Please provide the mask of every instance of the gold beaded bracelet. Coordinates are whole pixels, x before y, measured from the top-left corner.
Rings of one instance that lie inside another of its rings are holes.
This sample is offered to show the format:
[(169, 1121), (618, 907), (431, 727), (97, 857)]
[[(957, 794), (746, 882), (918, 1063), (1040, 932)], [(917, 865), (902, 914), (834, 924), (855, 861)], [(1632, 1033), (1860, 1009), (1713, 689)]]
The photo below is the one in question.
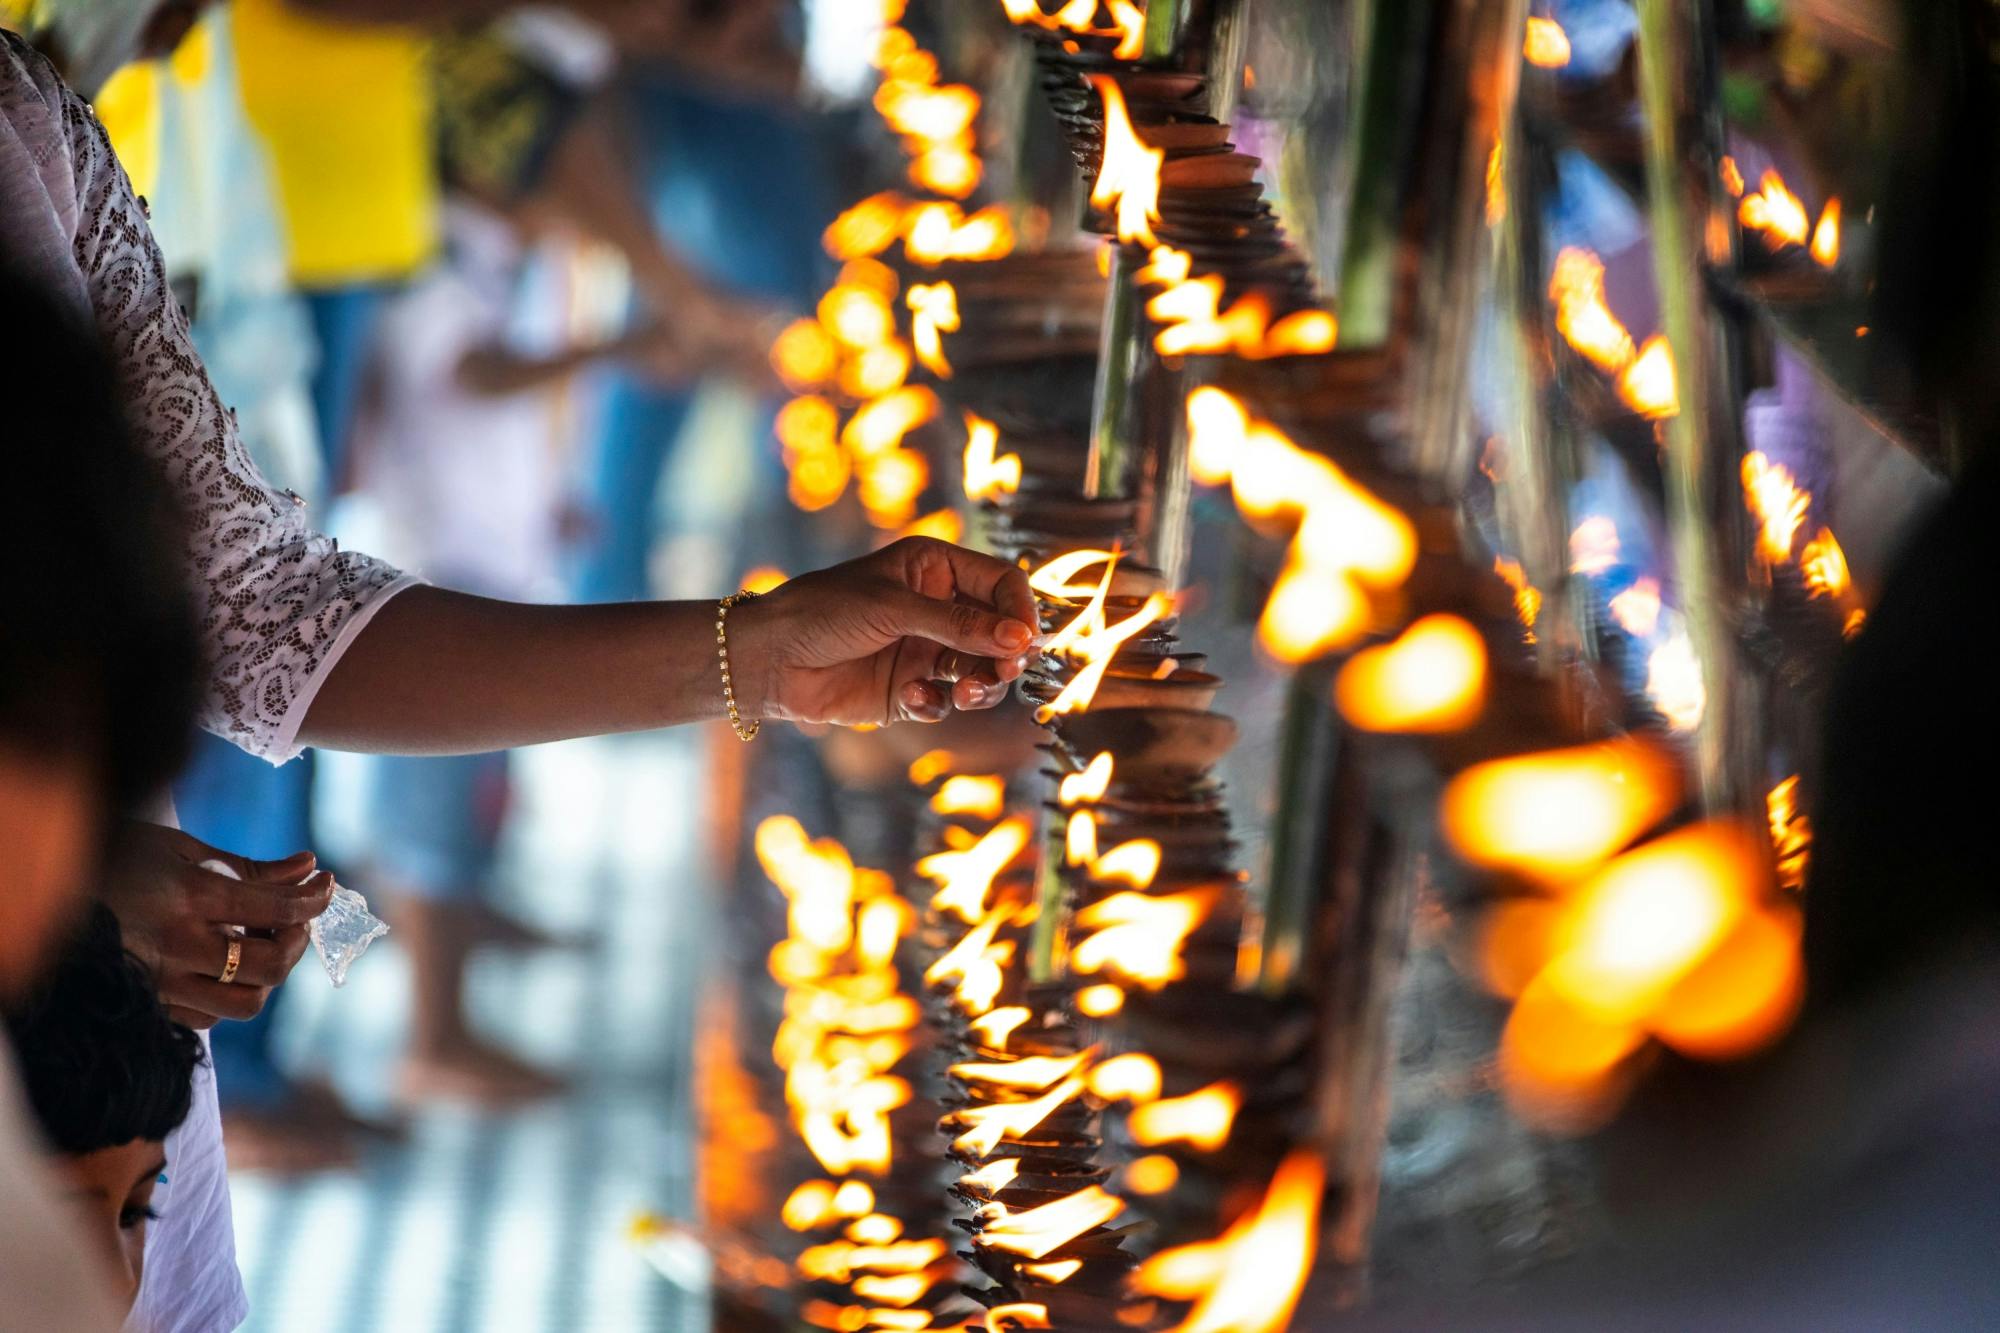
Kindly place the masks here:
[(734, 697), (726, 634), (726, 619), (730, 608), (756, 597), (758, 593), (748, 590), (741, 590), (720, 600), (717, 613), (716, 633), (723, 694), (729, 722), (739, 739), (747, 743), (755, 739), (762, 724), (758, 721), (744, 722)]

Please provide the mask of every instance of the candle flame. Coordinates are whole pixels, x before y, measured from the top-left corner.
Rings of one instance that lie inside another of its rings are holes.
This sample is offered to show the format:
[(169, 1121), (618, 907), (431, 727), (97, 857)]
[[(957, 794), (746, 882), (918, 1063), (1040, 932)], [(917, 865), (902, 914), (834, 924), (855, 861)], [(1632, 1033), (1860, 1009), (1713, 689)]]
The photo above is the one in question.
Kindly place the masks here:
[(771, 364), (788, 388), (800, 390), (822, 385), (835, 375), (839, 362), (838, 350), (832, 339), (816, 320), (802, 318), (787, 326), (774, 342), (771, 351)]
[(1157, 989), (1186, 975), (1182, 952), (1187, 939), (1212, 910), (1218, 894), (1211, 888), (1199, 888), (1167, 895), (1153, 895), (1134, 891), (1118, 892), (1079, 910), (1074, 918), (1077, 932), (1091, 932), (1072, 949), (1071, 964), (1080, 975), (1109, 971), (1149, 989)]
[(1101, 801), (1108, 790), (1114, 772), (1114, 760), (1111, 751), (1101, 751), (1081, 771), (1063, 776), (1059, 784), (1058, 802), (1065, 807)]
[(1157, 1061), (1143, 1053), (1127, 1053), (1104, 1061), (1093, 1067), (1087, 1075), (1087, 1086), (1092, 1094), (1105, 1101), (1151, 1102), (1159, 1097), (1162, 1085), (1162, 1071)]
[(1126, 1167), (1122, 1178), (1124, 1191), (1145, 1196), (1156, 1196), (1172, 1190), (1179, 1181), (1180, 1173), (1178, 1165), (1173, 1158), (1164, 1154), (1150, 1154), (1136, 1159)]
[(1438, 614), (1419, 619), (1391, 644), (1360, 651), (1342, 668), (1335, 682), (1335, 700), (1344, 718), (1361, 730), (1402, 733), (1434, 733), (1460, 730), (1476, 721), (1484, 707), (1488, 657), (1482, 637), (1470, 624), (1457, 616)]
[(953, 1113), (949, 1120), (966, 1127), (953, 1142), (954, 1148), (977, 1157), (987, 1157), (1002, 1141), (1017, 1141), (1029, 1135), (1060, 1107), (1080, 1094), (1085, 1089), (1081, 1078), (1071, 1077), (1060, 1082), (1040, 1097), (1028, 1101), (997, 1103), (968, 1107)]
[(1671, 348), (1664, 336), (1656, 334), (1645, 341), (1634, 360), (1619, 373), (1617, 382), (1618, 392), (1622, 400), (1635, 411), (1649, 419), (1658, 420), (1676, 416), (1679, 411), (1676, 376)]
[(1054, 557), (1030, 574), (1030, 588), (1046, 597), (1068, 600), (1091, 597), (1098, 589), (1098, 582), (1076, 583), (1071, 581), (1084, 570), (1115, 561), (1119, 557), (1115, 551), (1084, 549)]
[(1069, 819), (1066, 830), (1065, 845), (1065, 864), (1070, 866), (1087, 865), (1097, 859), (1096, 820), (1088, 811), (1077, 811)]
[(933, 419), (940, 408), (936, 393), (924, 386), (905, 386), (866, 404), (849, 419), (841, 434), (841, 444), (859, 461), (880, 458), (895, 450), (909, 432)]
[(1603, 261), (1592, 251), (1577, 247), (1565, 247), (1556, 258), (1548, 294), (1555, 305), (1557, 329), (1573, 348), (1605, 372), (1616, 373), (1624, 369), (1637, 354), (1631, 335), (1609, 308), (1605, 294)]
[(910, 764), (907, 775), (911, 783), (918, 786), (927, 786), (939, 777), (948, 773), (956, 761), (951, 752), (943, 749), (934, 749), (924, 753)]
[(1441, 802), (1441, 823), (1447, 839), (1460, 855), (1476, 865), (1516, 872), (1550, 884), (1572, 881), (1668, 814), (1680, 799), (1679, 770), (1672, 757), (1650, 743), (1631, 738), (1483, 763), (1465, 770), (1448, 784)]
[(1005, 809), (1005, 780), (998, 776), (954, 775), (946, 780), (930, 801), (931, 810), (942, 815), (966, 815), (989, 820), (998, 819)]
[(1115, 984), (1103, 983), (1078, 989), (1073, 1001), (1078, 1012), (1089, 1017), (1107, 1017), (1118, 1012), (1122, 1008), (1125, 996), (1123, 990)]
[(1183, 1141), (1199, 1151), (1212, 1152), (1218, 1150), (1226, 1143), (1242, 1099), (1241, 1090), (1225, 1080), (1183, 1097), (1161, 1099), (1138, 1107), (1130, 1113), (1128, 1124), (1134, 1141), (1143, 1146), (1156, 1147)]
[(1094, 1056), (1093, 1048), (1069, 1057), (1029, 1057), (1006, 1062), (970, 1062), (951, 1065), (949, 1072), (954, 1076), (971, 1081), (1027, 1091), (1044, 1091), (1069, 1078)]
[[(1084, 664), (1051, 702), (1037, 709), (1036, 721), (1044, 725), (1055, 716), (1087, 710), (1120, 645), (1141, 633), (1172, 610), (1172, 599), (1164, 593), (1153, 593), (1135, 614), (1103, 628), (1078, 634), (1063, 650)], [(1110, 571), (1108, 567), (1099, 597), (1093, 604), (1102, 617), (1102, 590), (1109, 587)], [(1053, 642), (1048, 651), (1057, 650)]]
[(1810, 597), (1842, 597), (1851, 589), (1851, 579), (1844, 553), (1830, 530), (1821, 526), (1800, 552), (1799, 565)]
[(912, 314), (912, 344), (918, 361), (941, 378), (949, 379), (953, 373), (942, 347), (942, 333), (957, 331), (961, 326), (955, 287), (948, 280), (934, 284), (913, 284), (906, 296), (906, 303)]
[(1164, 151), (1147, 147), (1138, 136), (1128, 116), (1122, 88), (1113, 77), (1093, 74), (1088, 79), (1098, 92), (1104, 107), (1104, 145), (1101, 166), (1089, 200), (1099, 209), (1116, 208), (1117, 234), (1121, 242), (1152, 247), (1158, 243), (1150, 224), (1159, 221), (1158, 198)]
[(984, 1166), (963, 1176), (961, 1184), (989, 1194), (997, 1194), (1013, 1183), (1021, 1168), (1020, 1158), (1006, 1157), (996, 1159)]
[(1024, 816), (1015, 816), (993, 827), (968, 849), (935, 853), (916, 862), (917, 873), (940, 884), (930, 903), (940, 913), (952, 913), (968, 924), (979, 921), (986, 911), (986, 899), (995, 878), (1018, 856), (1030, 838), (1029, 822)]
[(964, 414), (969, 436), (963, 455), (963, 487), (967, 498), (975, 502), (994, 499), (1018, 491), (1022, 475), (1022, 462), (1019, 454), (996, 455), (999, 433), (995, 424), (968, 411)]
[(1563, 28), (1556, 20), (1539, 17), (1529, 17), (1526, 21), (1523, 53), (1528, 63), (1544, 68), (1559, 68), (1569, 65), (1572, 55), (1570, 42)]
[(977, 1244), (1039, 1260), (1084, 1233), (1109, 1223), (1124, 1212), (1125, 1204), (1095, 1184), (1041, 1207), (1008, 1214), (990, 1223), (976, 1239)]
[(1769, 168), (1760, 175), (1759, 190), (1744, 195), (1738, 205), (1738, 219), (1743, 227), (1762, 233), (1768, 247), (1775, 250), (1787, 245), (1806, 245), (1808, 240), (1809, 221), (1803, 202), (1788, 189), (1778, 172)]
[(862, 200), (843, 211), (828, 227), (822, 237), (823, 247), (830, 256), (841, 261), (876, 255), (892, 246), (903, 234), (914, 203), (897, 191), (883, 191)]
[(1759, 450), (1745, 454), (1741, 467), (1741, 478), (1746, 504), (1759, 523), (1758, 553), (1768, 564), (1776, 565), (1788, 562), (1797, 532), (1806, 516), (1811, 498), (1796, 485), (1790, 471), (1782, 465), (1773, 462)]
[(1002, 1053), (1006, 1052), (1010, 1035), (1031, 1017), (1030, 1010), (1021, 1006), (1012, 1006), (994, 1010), (971, 1021), (969, 1027), (984, 1047)]
[(1161, 847), (1156, 841), (1149, 839), (1136, 839), (1122, 843), (1094, 859), (1089, 867), (1092, 880), (1122, 882), (1135, 889), (1145, 889), (1151, 885), (1158, 873), (1161, 862)]
[(1012, 220), (1000, 205), (990, 205), (967, 217), (955, 202), (936, 201), (916, 206), (911, 212), (905, 232), (905, 256), (918, 264), (938, 264), (949, 260), (984, 261), (1001, 258), (1012, 252), (1016, 239)]
[(1137, 1291), (1169, 1299), (1195, 1302), (1189, 1316), (1170, 1333), (1279, 1333), (1288, 1328), (1317, 1251), (1318, 1219), (1324, 1187), (1324, 1166), (1313, 1149), (1296, 1149), (1278, 1167), (1260, 1203), (1237, 1219), (1219, 1239), (1165, 1250), (1143, 1262), (1132, 1280)]

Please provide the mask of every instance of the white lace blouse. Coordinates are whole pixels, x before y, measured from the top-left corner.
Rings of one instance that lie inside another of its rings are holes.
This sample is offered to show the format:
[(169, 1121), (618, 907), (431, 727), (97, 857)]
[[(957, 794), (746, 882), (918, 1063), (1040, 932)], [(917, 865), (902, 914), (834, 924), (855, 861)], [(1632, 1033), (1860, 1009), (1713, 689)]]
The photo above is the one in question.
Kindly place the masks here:
[[(89, 105), (64, 85), (49, 63), (11, 32), (0, 32), (0, 260), (38, 280), (96, 324), (117, 364), (139, 440), (177, 493), (187, 520), (186, 553), (209, 664), (201, 723), (209, 730), (276, 763), (298, 754), (298, 732), (313, 697), (343, 651), (382, 604), (416, 580), (369, 556), (344, 551), (310, 526), (300, 500), (266, 484), (238, 437), (234, 415), (218, 400), (173, 297), (144, 212)], [(8, 442), (8, 447), (58, 447), (58, 442)]]

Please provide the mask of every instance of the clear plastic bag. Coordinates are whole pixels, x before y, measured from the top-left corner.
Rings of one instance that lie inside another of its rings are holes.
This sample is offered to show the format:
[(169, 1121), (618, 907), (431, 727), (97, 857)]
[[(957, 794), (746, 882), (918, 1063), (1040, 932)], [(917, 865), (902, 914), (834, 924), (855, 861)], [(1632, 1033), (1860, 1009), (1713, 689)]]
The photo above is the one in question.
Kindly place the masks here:
[[(350, 968), (374, 940), (388, 933), (389, 926), (371, 913), (362, 894), (336, 884), (327, 908), (309, 923), (309, 937), (334, 987), (344, 986)], [(232, 868), (222, 861), (212, 859), (201, 862), (201, 868), (234, 879), (240, 878)]]
[(374, 940), (388, 933), (389, 926), (371, 913), (363, 896), (356, 891), (336, 885), (328, 906), (309, 926), (310, 938), (333, 986), (344, 986), (348, 970)]

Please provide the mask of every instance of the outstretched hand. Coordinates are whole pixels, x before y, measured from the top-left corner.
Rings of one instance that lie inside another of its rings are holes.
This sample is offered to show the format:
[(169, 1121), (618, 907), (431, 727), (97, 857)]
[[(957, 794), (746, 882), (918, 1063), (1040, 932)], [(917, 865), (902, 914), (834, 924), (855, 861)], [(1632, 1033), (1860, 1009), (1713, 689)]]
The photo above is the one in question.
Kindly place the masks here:
[[(202, 1030), (222, 1019), (247, 1019), (256, 1015), (301, 957), (308, 943), (307, 923), (325, 909), (333, 889), (333, 875), (316, 869), (314, 857), (305, 851), (278, 862), (258, 862), (216, 849), (176, 829), (133, 821), (121, 828), (99, 895), (119, 921), (125, 945), (153, 973), (162, 1003), (176, 1021)], [(227, 984), (220, 980), (235, 927), (244, 930), (238, 970)], [(202, 867), (205, 860), (228, 865), (238, 879)]]
[(1036, 610), (1025, 572), (1004, 561), (930, 538), (905, 538), (867, 556), (791, 580), (761, 598), (737, 605), (728, 618), (730, 660), (739, 702), (750, 717), (847, 725), (940, 721), (952, 711), (990, 708), (1005, 696), (1007, 684), (1022, 674), (1035, 632)]

